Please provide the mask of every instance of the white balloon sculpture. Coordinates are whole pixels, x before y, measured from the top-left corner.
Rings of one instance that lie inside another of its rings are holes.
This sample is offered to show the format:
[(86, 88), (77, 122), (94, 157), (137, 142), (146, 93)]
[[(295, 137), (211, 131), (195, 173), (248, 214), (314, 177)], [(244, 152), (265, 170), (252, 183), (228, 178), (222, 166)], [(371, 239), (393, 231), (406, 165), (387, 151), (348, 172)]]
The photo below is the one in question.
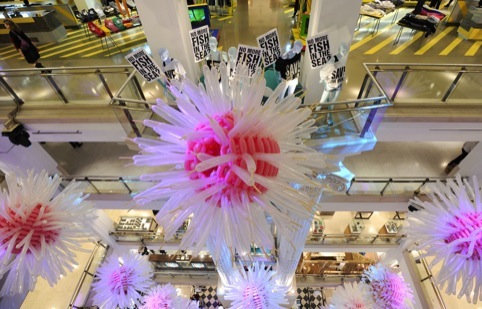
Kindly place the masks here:
[(62, 276), (67, 274), (65, 270), (71, 271), (76, 264), (74, 250), (81, 250), (81, 243), (88, 241), (91, 229), (90, 225), (96, 218), (91, 204), (84, 201), (87, 196), (79, 189), (79, 183), (72, 182), (60, 193), (56, 194), (62, 179), (58, 176), (50, 177), (45, 170), (37, 174), (30, 170), (27, 176), (19, 176), (15, 173), (7, 171), (5, 175), (8, 191), (4, 190), (0, 193), (0, 277), (7, 276), (0, 292), (0, 296), (10, 295), (34, 289), (38, 275), (45, 278), (52, 287)]
[(218, 72), (204, 67), (205, 87), (196, 85), (187, 79), (180, 83), (173, 80), (170, 89), (176, 99), (176, 109), (159, 99), (152, 110), (167, 122), (145, 120), (144, 124), (160, 135), (160, 140), (134, 138), (142, 152), (134, 157), (134, 165), (163, 166), (171, 170), (141, 176), (142, 180), (155, 182), (154, 186), (136, 195), (135, 199), (139, 204), (161, 199), (168, 199), (157, 214), (157, 222), (164, 227), (166, 239), (171, 238), (184, 221), (193, 213), (193, 219), (181, 243), (181, 249), (193, 248), (193, 255), (197, 255), (211, 235), (216, 243), (225, 243), (232, 251), (235, 247), (239, 252), (249, 252), (253, 241), (260, 247), (271, 250), (274, 246), (273, 239), (265, 213), (270, 216), (281, 234), (289, 235), (286, 231), (299, 228), (286, 213), (290, 210), (293, 216), (307, 219), (310, 215), (313, 202), (309, 197), (291, 187), (290, 183), (318, 186), (305, 175), (311, 175), (313, 170), (324, 167), (323, 155), (302, 144), (316, 129), (309, 108), (300, 108), (301, 100), (290, 96), (278, 102), (277, 98), (283, 89), (281, 84), (262, 106), (262, 100), (266, 82), (260, 72), (251, 79), (241, 74), (230, 82), (225, 68), (221, 68), (221, 85), (218, 79)]

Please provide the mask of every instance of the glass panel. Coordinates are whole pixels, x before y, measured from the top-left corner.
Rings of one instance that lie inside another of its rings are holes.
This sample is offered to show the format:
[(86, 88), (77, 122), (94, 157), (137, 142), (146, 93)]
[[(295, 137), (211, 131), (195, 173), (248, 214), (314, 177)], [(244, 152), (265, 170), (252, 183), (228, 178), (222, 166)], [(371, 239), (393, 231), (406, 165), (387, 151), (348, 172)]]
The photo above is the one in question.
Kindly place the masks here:
[(384, 192), (384, 195), (403, 195), (412, 196), (414, 192), (418, 189), (423, 182), (412, 182), (406, 181), (408, 182), (395, 183), (393, 182), (389, 184), (389, 185)]
[[(64, 104), (49, 83), (46, 77), (41, 75), (33, 74), (26, 74), (19, 75), (21, 74), (11, 75), (5, 78), (5, 80), (17, 95), (21, 99), (27, 104), (31, 105), (35, 104), (56, 103), (60, 104)], [(41, 89), (41, 91), (32, 91), (32, 89)]]
[(127, 189), (121, 182), (117, 180), (113, 181), (101, 181), (91, 180), (91, 184), (97, 188), (101, 193), (129, 193)]
[[(391, 98), (399, 81), (402, 76), (403, 72), (402, 70), (398, 71), (394, 71), (376, 72), (376, 79), (381, 87), (389, 98)], [(372, 86), (371, 90), (368, 97), (378, 96), (382, 95), (378, 89), (374, 86)], [(403, 70), (403, 67), (399, 68)]]
[(380, 193), (383, 189), (385, 187), (386, 183), (381, 183), (361, 182), (354, 182), (351, 186), (349, 192), (351, 194), (356, 195), (354, 194), (365, 195), (380, 194)]
[(457, 86), (449, 98), (448, 98), (447, 102), (468, 103), (475, 103), (480, 104), (480, 99), (482, 96), (482, 73), (465, 73), (462, 77)]
[(126, 182), (126, 183), (131, 190), (132, 192), (132, 194), (136, 194), (153, 186), (154, 184), (155, 183), (147, 182), (136, 182), (132, 181), (134, 182)]
[(432, 72), (426, 71), (410, 71), (407, 75), (405, 80), (394, 101), (397, 102), (403, 101), (405, 103), (439, 103), (453, 82), (457, 75), (457, 72), (444, 72), (436, 71)]

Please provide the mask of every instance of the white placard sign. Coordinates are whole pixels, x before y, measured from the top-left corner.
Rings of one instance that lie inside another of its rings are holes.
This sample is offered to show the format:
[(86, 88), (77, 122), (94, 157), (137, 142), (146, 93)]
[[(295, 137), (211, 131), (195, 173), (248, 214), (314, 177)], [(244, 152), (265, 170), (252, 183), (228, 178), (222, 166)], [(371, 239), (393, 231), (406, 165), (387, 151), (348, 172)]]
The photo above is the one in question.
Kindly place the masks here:
[(210, 52), (209, 42), (210, 34), (209, 28), (207, 25), (202, 27), (194, 29), (189, 32), (194, 55), (194, 59), (196, 63), (201, 61), (205, 59)]
[(332, 57), (330, 49), (329, 39), (328, 38), (328, 34), (319, 34), (307, 39), (306, 41), (309, 53), (311, 66), (312, 69), (320, 67), (327, 63)]
[(152, 82), (159, 78), (163, 75), (161, 68), (157, 65), (148, 53), (143, 49), (139, 49), (125, 56), (126, 60), (139, 72), (148, 83)]
[(274, 63), (280, 57), (281, 53), (281, 48), (278, 34), (276, 28), (262, 35), (257, 38), (258, 45), (263, 51), (264, 66), (266, 67)]
[(240, 65), (244, 65), (248, 67), (248, 76), (251, 77), (254, 75), (257, 69), (261, 65), (263, 49), (259, 48), (240, 44), (238, 46), (236, 66)]

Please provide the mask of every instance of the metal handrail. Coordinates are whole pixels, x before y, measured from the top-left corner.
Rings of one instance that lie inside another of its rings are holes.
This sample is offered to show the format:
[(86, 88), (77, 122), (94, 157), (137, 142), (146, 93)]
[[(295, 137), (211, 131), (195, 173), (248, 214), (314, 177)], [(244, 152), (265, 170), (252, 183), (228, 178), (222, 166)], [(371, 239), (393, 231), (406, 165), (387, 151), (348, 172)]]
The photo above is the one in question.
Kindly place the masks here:
[[(396, 84), (391, 96), (388, 96), (386, 92), (383, 92), (392, 103), (396, 98), (399, 92), (403, 87), (409, 73), (410, 72), (446, 72), (457, 73), (457, 74), (444, 92), (440, 102), (447, 103), (448, 99), (451, 97), (465, 73), (482, 73), (482, 65), (478, 64), (449, 64), (439, 63), (436, 64), (430, 63), (365, 63), (363, 65), (366, 71), (366, 75), (359, 92), (359, 97), (360, 99), (367, 88), (367, 93), (370, 93), (370, 88), (372, 83), (378, 86), (381, 86), (376, 79), (377, 73), (390, 72), (403, 72), (397, 82), (392, 84)], [(474, 101), (470, 104), (480, 104), (476, 97), (474, 97)], [(370, 85), (367, 87), (367, 82), (370, 78)]]
[[(482, 64), (457, 64), (437, 63), (365, 63), (362, 65), (366, 68), (369, 66), (375, 66), (379, 67), (386, 66), (390, 67), (401, 66), (424, 67), (436, 68), (439, 67), (477, 67), (482, 69)], [(441, 70), (434, 69), (430, 69), (430, 71), (440, 71)], [(428, 69), (422, 69), (425, 70), (429, 71)], [(376, 69), (379, 70), (381, 69)]]
[(74, 305), (73, 304), (75, 301), (78, 295), (86, 277), (88, 275), (94, 276), (94, 274), (93, 274), (88, 271), (92, 265), (95, 256), (99, 248), (102, 247), (106, 249), (107, 251), (108, 247), (108, 244), (107, 246), (102, 244), (101, 241), (97, 241), (95, 246), (86, 264), (82, 273), (81, 277), (78, 282), (71, 298), (69, 302), (69, 304), (67, 308), (70, 309), (81, 308)]
[[(354, 184), (384, 184), (384, 188), (377, 192), (381, 196), (390, 184), (419, 184), (418, 188), (411, 192), (415, 195), (420, 194), (420, 191), (425, 184), (440, 181), (444, 182), (448, 179), (443, 177), (421, 178), (400, 177), (394, 178), (372, 177), (366, 177), (362, 178), (353, 178), (350, 185), (345, 192), (339, 194), (354, 195), (358, 194), (351, 191)], [(129, 183), (139, 183), (152, 184), (154, 181), (143, 181), (138, 177), (99, 176), (69, 176), (67, 177), (62, 177), (64, 182), (75, 180), (79, 182), (87, 182), (93, 187), (97, 194), (113, 194), (112, 190), (107, 190), (104, 192), (93, 184), (93, 182), (119, 183), (124, 187), (129, 194), (135, 194), (135, 190), (129, 186)], [(333, 193), (337, 193), (335, 190)], [(113, 193), (119, 193), (118, 191)]]
[(442, 309), (447, 309), (447, 306), (446, 306), (441, 293), (434, 280), (431, 270), (430, 270), (426, 261), (423, 257), (420, 259), (422, 266), (423, 266), (426, 273), (427, 273), (427, 277), (423, 278), (421, 278), (421, 282), (426, 281), (424, 280), (429, 279), (431, 285), (434, 291), (436, 297)]

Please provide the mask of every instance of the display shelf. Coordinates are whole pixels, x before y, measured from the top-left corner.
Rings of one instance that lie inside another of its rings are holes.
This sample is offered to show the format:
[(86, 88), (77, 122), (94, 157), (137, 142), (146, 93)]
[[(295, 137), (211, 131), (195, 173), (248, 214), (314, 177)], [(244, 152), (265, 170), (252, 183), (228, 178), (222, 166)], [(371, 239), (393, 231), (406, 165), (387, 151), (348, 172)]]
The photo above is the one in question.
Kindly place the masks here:
[(154, 232), (157, 227), (157, 223), (154, 218), (148, 217), (126, 217), (122, 216), (119, 220), (116, 226), (116, 231), (126, 231), (141, 232), (139, 231), (148, 232)]

